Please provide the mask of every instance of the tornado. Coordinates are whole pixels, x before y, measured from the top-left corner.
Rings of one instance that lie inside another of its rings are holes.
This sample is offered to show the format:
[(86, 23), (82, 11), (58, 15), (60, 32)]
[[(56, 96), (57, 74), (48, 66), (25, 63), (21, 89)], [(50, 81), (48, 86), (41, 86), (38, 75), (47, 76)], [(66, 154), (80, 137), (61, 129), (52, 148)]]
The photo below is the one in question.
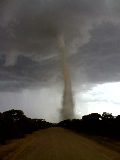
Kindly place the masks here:
[(68, 57), (67, 59), (68, 52), (67, 48), (65, 44), (64, 37), (63, 35), (60, 35), (58, 38), (60, 52), (62, 68), (63, 75), (64, 85), (62, 104), (62, 109), (60, 110), (61, 118), (62, 120), (69, 119), (73, 119), (74, 117), (74, 104), (72, 91), (71, 78), (70, 74), (70, 70), (68, 62)]

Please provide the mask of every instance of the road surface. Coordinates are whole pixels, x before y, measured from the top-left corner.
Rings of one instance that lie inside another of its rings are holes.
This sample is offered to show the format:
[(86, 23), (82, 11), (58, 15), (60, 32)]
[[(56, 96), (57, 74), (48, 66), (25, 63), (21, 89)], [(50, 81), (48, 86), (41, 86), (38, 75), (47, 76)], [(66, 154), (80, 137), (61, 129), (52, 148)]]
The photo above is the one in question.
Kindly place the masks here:
[[(48, 129), (44, 129), (30, 135), (26, 138), (21, 141), (19, 139), (17, 145), (13, 144), (13, 146), (7, 150), (3, 149), (4, 153), (3, 156), (2, 153), (0, 152), (2, 156), (0, 159), (1, 160), (120, 160), (120, 155), (117, 151), (113, 151), (91, 140), (73, 132), (65, 129), (59, 128), (50, 128)], [(11, 149), (14, 148), (14, 150)]]

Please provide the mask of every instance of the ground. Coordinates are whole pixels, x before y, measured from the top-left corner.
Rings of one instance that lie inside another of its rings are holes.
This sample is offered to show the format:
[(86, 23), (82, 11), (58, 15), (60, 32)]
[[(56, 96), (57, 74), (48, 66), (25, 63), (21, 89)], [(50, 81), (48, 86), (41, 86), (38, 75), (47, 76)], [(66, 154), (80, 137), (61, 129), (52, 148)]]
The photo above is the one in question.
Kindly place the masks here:
[(51, 128), (47, 129), (44, 129), (27, 136), (26, 138), (9, 142), (8, 144), (3, 146), (1, 144), (0, 149), (0, 160), (120, 160), (120, 153), (96, 142), (79, 134), (73, 132), (62, 128)]

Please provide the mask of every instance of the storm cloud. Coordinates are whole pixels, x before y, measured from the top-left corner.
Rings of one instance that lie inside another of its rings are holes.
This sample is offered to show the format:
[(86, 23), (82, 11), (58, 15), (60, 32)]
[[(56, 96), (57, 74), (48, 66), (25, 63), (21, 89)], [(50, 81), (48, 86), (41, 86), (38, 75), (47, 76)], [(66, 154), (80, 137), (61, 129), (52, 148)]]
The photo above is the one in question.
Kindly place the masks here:
[(120, 74), (119, 70), (120, 58), (119, 53), (120, 49), (119, 45), (120, 39), (120, 22), (119, 18), (120, 14), (119, 0), (114, 1), (112, 0), (44, 0), (5, 0), (0, 2), (0, 92), (18, 92), (27, 89), (33, 90), (36, 88), (48, 88), (51, 86), (58, 89), (57, 95), (61, 93), (62, 83), (62, 77), (60, 65), (59, 49), (58, 48), (57, 39), (60, 34), (64, 35), (66, 45), (69, 51), (69, 55), (72, 79), (73, 89), (76, 93), (84, 91), (84, 84), (87, 86), (85, 90), (94, 85), (100, 83), (120, 81)]

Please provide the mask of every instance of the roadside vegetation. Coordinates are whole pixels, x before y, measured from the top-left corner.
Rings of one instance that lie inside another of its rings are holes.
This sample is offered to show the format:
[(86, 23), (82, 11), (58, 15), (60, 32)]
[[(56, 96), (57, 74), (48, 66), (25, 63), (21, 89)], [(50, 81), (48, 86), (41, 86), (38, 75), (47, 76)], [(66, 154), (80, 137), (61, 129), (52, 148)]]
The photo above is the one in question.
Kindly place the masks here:
[(23, 111), (19, 110), (15, 110), (14, 109), (1, 113), (0, 114), (0, 142), (1, 144), (5, 144), (7, 140), (12, 139), (23, 138), (26, 134), (30, 134), (35, 131), (46, 128), (51, 127), (52, 125), (51, 123), (44, 121), (46, 120), (40, 119), (33, 119), (29, 118), (24, 115)]
[(59, 126), (65, 128), (70, 129), (79, 133), (83, 133), (89, 135), (105, 137), (110, 138), (116, 139), (120, 139), (120, 115), (119, 115), (115, 117), (112, 114), (104, 112), (102, 115), (101, 115), (97, 113), (92, 113), (88, 115), (83, 116), (82, 119), (65, 120), (60, 122), (58, 125)]
[(82, 119), (76, 119), (70, 120), (70, 119), (62, 121), (56, 124), (54, 124), (47, 122), (43, 119), (31, 119), (24, 115), (23, 111), (19, 110), (15, 110), (14, 109), (1, 113), (0, 114), (0, 144), (6, 144), (7, 141), (11, 139), (13, 139), (24, 138), (26, 134), (30, 134), (34, 132), (35, 131), (51, 127), (62, 127), (68, 129), (69, 129), (78, 133), (81, 133), (89, 135), (105, 137), (115, 139), (120, 139), (120, 115), (119, 115), (115, 117), (112, 114), (108, 113), (105, 112), (101, 115), (97, 113), (92, 113), (88, 115), (83, 116)]

